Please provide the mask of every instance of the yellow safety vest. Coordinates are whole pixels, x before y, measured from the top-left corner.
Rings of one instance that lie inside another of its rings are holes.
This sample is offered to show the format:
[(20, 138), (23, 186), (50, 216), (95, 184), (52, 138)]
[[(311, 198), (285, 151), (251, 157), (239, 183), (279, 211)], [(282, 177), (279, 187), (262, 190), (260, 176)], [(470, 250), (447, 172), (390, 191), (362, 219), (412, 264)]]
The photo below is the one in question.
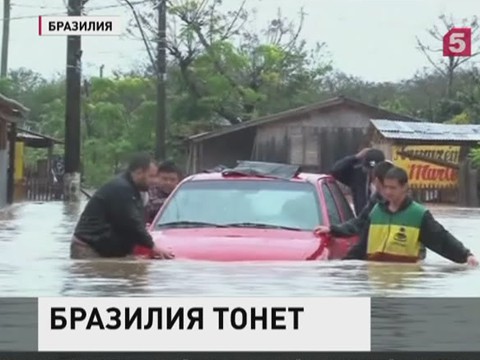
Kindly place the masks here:
[(417, 262), (421, 257), (424, 248), (419, 240), (420, 230), (423, 217), (427, 209), (416, 202), (412, 202), (406, 209), (394, 214), (387, 213), (379, 204), (375, 205), (370, 214), (370, 223), (367, 248), (367, 259), (374, 261), (409, 262)]

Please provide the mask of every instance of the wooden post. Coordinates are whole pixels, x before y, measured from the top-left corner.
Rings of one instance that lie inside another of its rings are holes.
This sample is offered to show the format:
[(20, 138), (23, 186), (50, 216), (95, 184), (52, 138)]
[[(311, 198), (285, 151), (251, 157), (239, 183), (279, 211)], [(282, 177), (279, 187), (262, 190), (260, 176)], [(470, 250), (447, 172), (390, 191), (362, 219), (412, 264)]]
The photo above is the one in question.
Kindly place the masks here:
[(8, 174), (4, 171), (8, 163), (6, 156), (7, 146), (7, 124), (5, 120), (0, 117), (0, 209), (8, 203), (7, 199), (8, 197), (7, 184)]
[(471, 207), (478, 207), (479, 205), (478, 190), (478, 173), (477, 169), (472, 166), (471, 159), (470, 161), (469, 159), (468, 164), (469, 165), (467, 169), (468, 173), (468, 196), (469, 202), (468, 206)]
[[(66, 96), (65, 131), (65, 181), (64, 185), (65, 197), (67, 200), (78, 201), (80, 198), (80, 170), (81, 132), (81, 123), (80, 119), (81, 115), (81, 58), (82, 54), (81, 45), (81, 36), (75, 35), (69, 35), (67, 38), (67, 58), (66, 81)], [(68, 16), (82, 16), (83, 0), (68, 0)]]
[(200, 169), (204, 169), (205, 168), (204, 153), (204, 149), (203, 142), (199, 142), (198, 144), (199, 150), (198, 158), (199, 160), (198, 164)]
[(460, 206), (466, 206), (467, 204), (467, 197), (466, 176), (467, 172), (466, 170), (467, 166), (466, 161), (462, 161), (459, 165), (458, 176), (458, 194), (457, 205)]
[(53, 148), (54, 145), (52, 141), (50, 141), (48, 149), (47, 160), (47, 172), (46, 176), (47, 182), (46, 187), (47, 185), (47, 194), (48, 200), (52, 200), (50, 198), (51, 194), (51, 190), (53, 185), (52, 164)]
[(7, 139), (7, 122), (1, 118), (0, 119), (0, 150), (4, 150), (6, 149)]
[(9, 147), (9, 161), (7, 183), (7, 203), (12, 204), (14, 200), (15, 188), (15, 155), (16, 157), (15, 151), (16, 147), (17, 127), (16, 123), (10, 123), (10, 127), (8, 135)]
[(53, 150), (53, 146), (54, 146), (53, 142), (50, 142), (49, 144), (47, 158), (48, 163), (47, 164), (47, 170), (48, 176), (50, 176), (52, 172), (52, 166)]

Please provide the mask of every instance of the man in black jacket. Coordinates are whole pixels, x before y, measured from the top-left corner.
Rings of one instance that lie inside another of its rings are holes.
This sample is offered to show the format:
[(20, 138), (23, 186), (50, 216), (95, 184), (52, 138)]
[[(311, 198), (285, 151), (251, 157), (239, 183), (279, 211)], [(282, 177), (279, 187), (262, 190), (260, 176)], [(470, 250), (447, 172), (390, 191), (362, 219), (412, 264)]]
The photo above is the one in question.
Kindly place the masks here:
[(369, 214), (367, 222), (364, 226), (359, 242), (351, 248), (345, 259), (397, 262), (416, 262), (422, 259), (422, 253), (425, 247), (450, 260), (457, 263), (466, 263), (471, 266), (478, 266), (478, 262), (474, 255), (458, 240), (439, 223), (435, 220), (430, 212), (422, 205), (412, 200), (408, 195), (408, 174), (402, 168), (394, 167), (386, 174), (384, 181), (384, 196), (386, 201), (377, 203)]
[(357, 216), (367, 204), (370, 197), (373, 192), (371, 186), (373, 178), (371, 174), (374, 167), (379, 163), (385, 160), (385, 156), (383, 152), (377, 149), (365, 148), (355, 155), (348, 156), (335, 163), (331, 171), (331, 175), (339, 182), (349, 187), (352, 193), (355, 212)]
[(133, 155), (126, 172), (119, 175), (98, 189), (89, 201), (80, 217), (75, 229), (71, 245), (71, 258), (102, 258), (125, 257), (131, 254), (135, 245), (144, 246), (151, 249), (157, 258), (170, 259), (174, 255), (156, 247), (151, 236), (146, 229), (144, 214), (144, 206), (140, 192), (147, 191), (149, 186), (157, 174), (157, 167), (148, 154), (142, 154)]

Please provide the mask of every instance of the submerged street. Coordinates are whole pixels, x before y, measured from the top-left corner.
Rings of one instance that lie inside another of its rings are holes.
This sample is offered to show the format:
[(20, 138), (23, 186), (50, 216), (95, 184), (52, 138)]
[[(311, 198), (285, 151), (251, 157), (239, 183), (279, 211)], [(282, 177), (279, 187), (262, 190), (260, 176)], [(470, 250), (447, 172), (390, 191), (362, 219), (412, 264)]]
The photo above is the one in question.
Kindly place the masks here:
[[(71, 233), (84, 204), (68, 204), (60, 202), (18, 204), (0, 213), (0, 286), (4, 294), (10, 296), (180, 296), (184, 295), (227, 296), (243, 295), (254, 296), (362, 296), (473, 297), (480, 295), (479, 269), (470, 269), (450, 262), (429, 251), (425, 265), (418, 265), (367, 264), (355, 261), (284, 263), (244, 263), (240, 264), (181, 261), (113, 261), (109, 260), (77, 261), (69, 259), (69, 245)], [(480, 209), (466, 209), (435, 207), (431, 211), (442, 223), (478, 256), (480, 252), (479, 229)]]

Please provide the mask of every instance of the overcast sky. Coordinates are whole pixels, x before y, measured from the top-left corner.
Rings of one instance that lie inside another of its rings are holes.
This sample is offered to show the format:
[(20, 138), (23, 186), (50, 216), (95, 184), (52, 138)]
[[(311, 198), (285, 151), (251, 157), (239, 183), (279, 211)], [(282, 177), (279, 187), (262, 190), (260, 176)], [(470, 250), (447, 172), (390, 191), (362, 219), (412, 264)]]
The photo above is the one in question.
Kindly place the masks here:
[[(302, 35), (312, 45), (317, 41), (326, 42), (328, 51), (335, 66), (343, 71), (370, 81), (395, 81), (410, 77), (418, 70), (430, 65), (416, 48), (415, 35), (427, 40), (431, 40), (425, 30), (438, 22), (437, 17), (442, 13), (451, 14), (455, 19), (468, 18), (475, 14), (480, 15), (480, 0), (263, 0), (247, 0), (248, 7), (258, 9), (254, 26), (259, 28), (274, 16), (278, 7), (288, 16), (295, 19), (302, 5), (307, 13)], [(36, 16), (46, 14), (57, 15), (65, 12), (64, 0), (12, 0), (9, 55), (9, 68), (28, 67), (48, 77), (65, 71), (66, 37), (39, 37)], [(120, 37), (83, 37), (83, 60), (84, 72), (87, 76), (98, 74), (99, 68), (104, 63), (106, 76), (114, 69), (128, 69), (134, 67), (139, 58), (147, 56), (141, 41)], [(128, 10), (119, 6), (119, 0), (89, 0), (87, 8), (89, 15), (120, 15), (126, 18), (130, 16)], [(240, 6), (241, 0), (224, 0), (230, 9)]]

